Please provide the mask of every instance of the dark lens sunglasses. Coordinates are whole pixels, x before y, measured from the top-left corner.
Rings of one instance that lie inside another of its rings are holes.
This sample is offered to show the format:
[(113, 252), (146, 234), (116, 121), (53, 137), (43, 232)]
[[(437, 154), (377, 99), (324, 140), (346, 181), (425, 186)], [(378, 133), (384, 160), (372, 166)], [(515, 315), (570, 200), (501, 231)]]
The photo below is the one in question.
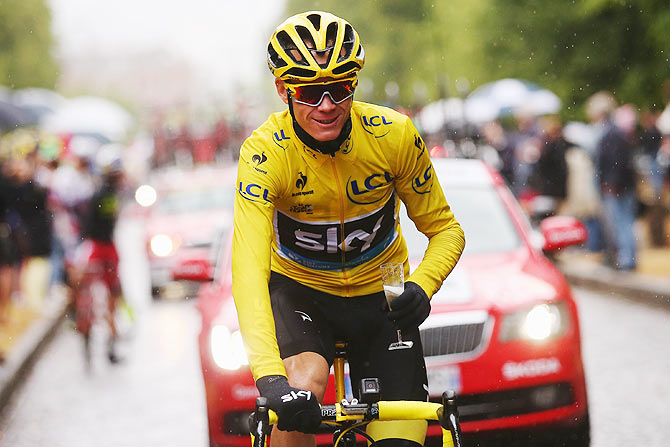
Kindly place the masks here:
[(334, 104), (339, 104), (353, 96), (355, 88), (353, 80), (346, 80), (323, 85), (318, 84), (286, 85), (294, 101), (298, 103), (316, 107), (320, 105), (326, 93)]

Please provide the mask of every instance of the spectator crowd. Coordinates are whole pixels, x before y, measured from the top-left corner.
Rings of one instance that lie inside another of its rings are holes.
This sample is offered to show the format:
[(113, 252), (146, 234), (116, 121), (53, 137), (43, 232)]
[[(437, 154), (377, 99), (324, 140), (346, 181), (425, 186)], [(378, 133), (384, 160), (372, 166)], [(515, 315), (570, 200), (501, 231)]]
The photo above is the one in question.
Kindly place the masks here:
[(630, 104), (618, 106), (613, 95), (607, 92), (600, 92), (591, 96), (584, 107), (589, 123), (571, 122), (564, 125), (556, 115), (538, 117), (518, 111), (513, 117), (486, 123), (480, 129), (481, 145), (495, 149), (494, 163), (535, 224), (543, 217), (555, 214), (571, 215), (582, 219), (589, 232), (587, 250), (602, 253), (605, 264), (618, 270), (635, 270), (638, 262), (638, 249), (642, 244), (653, 247), (669, 246), (668, 213), (670, 205), (670, 107), (665, 111), (641, 110)]
[[(80, 242), (82, 229), (88, 214), (88, 204), (101, 182), (101, 174), (106, 166), (120, 159), (120, 148), (113, 145), (104, 145), (92, 138), (62, 137), (41, 134), (37, 131), (20, 129), (4, 136), (0, 142), (0, 332), (11, 333), (13, 313), (20, 309), (33, 314), (39, 314), (49, 294), (63, 289), (66, 282), (66, 261)], [(0, 343), (0, 361), (2, 358), (2, 347)]]

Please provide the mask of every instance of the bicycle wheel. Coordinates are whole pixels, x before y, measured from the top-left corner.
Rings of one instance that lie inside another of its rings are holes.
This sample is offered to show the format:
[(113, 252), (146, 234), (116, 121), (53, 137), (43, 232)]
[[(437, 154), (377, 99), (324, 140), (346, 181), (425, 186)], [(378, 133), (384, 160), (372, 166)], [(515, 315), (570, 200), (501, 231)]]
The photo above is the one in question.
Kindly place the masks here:
[(94, 314), (92, 293), (88, 286), (84, 286), (79, 292), (75, 300), (75, 322), (77, 331), (82, 335), (84, 348), (84, 358), (87, 368), (91, 366), (92, 359), (91, 346), (91, 329), (93, 324)]

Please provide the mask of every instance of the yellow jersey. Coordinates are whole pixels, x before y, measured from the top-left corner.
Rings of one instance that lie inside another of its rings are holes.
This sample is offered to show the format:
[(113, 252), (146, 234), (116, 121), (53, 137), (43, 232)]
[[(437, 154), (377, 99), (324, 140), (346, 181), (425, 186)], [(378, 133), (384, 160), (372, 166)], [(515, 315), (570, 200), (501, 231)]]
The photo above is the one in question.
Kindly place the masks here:
[[(389, 262), (405, 263), (406, 280), (415, 282), (431, 297), (440, 287), (459, 259), (465, 243), (464, 234), (445, 199), (440, 185), (435, 176), (427, 148), (408, 116), (388, 108), (354, 101), (351, 110), (352, 131), (336, 153), (327, 155), (314, 150), (300, 141), (293, 129), (292, 118), (288, 110), (273, 114), (243, 143), (240, 152), (234, 215), (234, 231), (232, 252), (233, 292), (241, 330), (253, 375), (256, 379), (268, 375), (286, 375), (277, 344), (268, 288), (268, 282), (271, 270), (291, 278), (306, 286), (338, 296), (353, 297), (382, 291), (379, 265)], [(409, 278), (408, 254), (399, 223), (400, 200), (405, 204), (409, 216), (430, 241), (422, 262)]]

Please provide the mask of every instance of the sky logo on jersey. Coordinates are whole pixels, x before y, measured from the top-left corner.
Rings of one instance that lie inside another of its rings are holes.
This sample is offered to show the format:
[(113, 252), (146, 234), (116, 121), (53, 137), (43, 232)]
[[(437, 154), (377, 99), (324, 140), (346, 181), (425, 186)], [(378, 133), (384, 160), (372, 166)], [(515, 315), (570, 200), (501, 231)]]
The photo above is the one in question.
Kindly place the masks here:
[(377, 256), (397, 238), (395, 215), (396, 198), (393, 193), (386, 203), (376, 210), (361, 216), (344, 221), (344, 228), (340, 221), (322, 221), (318, 222), (299, 220), (276, 209), (274, 220), (275, 232), (279, 248), (278, 254), (306, 267), (319, 270), (329, 270), (350, 269), (370, 260)]
[[(369, 117), (364, 115), (360, 118), (363, 125), (363, 129), (368, 133), (372, 135), (376, 138), (381, 138), (387, 135), (391, 130), (389, 126), (393, 121), (387, 121), (386, 117), (381, 115), (377, 115)], [(383, 133), (379, 135), (376, 133)]]
[(285, 150), (288, 148), (288, 142), (291, 138), (285, 134), (284, 130), (282, 129), (278, 132), (274, 132), (272, 138), (274, 143), (281, 148)]
[(383, 174), (377, 173), (371, 175), (362, 180), (352, 180), (351, 177), (347, 180), (347, 185), (346, 190), (347, 196), (351, 202), (358, 204), (370, 204), (375, 203), (383, 199), (386, 194), (372, 194), (376, 190), (390, 184), (394, 179), (389, 172), (384, 172)]
[(238, 192), (242, 198), (253, 202), (260, 203), (269, 203), (269, 190), (257, 184), (244, 184), (244, 182), (239, 182), (238, 187)]
[(425, 194), (430, 192), (432, 188), (433, 179), (432, 170), (432, 164), (429, 163), (427, 168), (424, 170), (423, 174), (413, 179), (412, 184), (412, 189), (418, 194)]

